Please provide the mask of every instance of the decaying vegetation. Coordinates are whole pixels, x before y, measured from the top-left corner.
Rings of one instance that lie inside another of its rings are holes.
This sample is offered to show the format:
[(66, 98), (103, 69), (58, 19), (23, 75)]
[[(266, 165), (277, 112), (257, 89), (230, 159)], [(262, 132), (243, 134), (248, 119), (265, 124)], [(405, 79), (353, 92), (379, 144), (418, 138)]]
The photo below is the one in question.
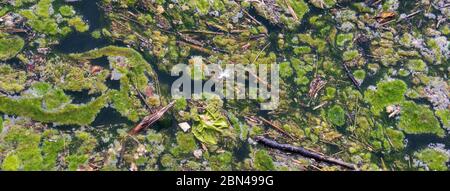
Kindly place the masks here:
[[(449, 73), (450, 0), (385, 0), (381, 1), (313, 0), (182, 0), (175, 1), (123, 0), (72, 1), (55, 0), (1, 0), (0, 8), (0, 170), (320, 170), (447, 170), (450, 158), (448, 137), (450, 110), (448, 77)], [(195, 64), (278, 64), (280, 68), (281, 88), (279, 109), (268, 112), (261, 112), (258, 105), (265, 100), (205, 100), (172, 99), (169, 94), (170, 70), (178, 63)], [(95, 13), (85, 12), (83, 7), (88, 3), (99, 8)]]

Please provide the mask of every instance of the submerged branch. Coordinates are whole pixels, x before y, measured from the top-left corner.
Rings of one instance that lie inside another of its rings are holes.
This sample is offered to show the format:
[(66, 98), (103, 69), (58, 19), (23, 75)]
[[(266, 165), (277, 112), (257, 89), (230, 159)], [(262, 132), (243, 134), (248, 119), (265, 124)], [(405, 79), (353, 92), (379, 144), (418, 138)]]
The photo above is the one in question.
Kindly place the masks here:
[(315, 159), (315, 160), (337, 165), (353, 170), (357, 170), (356, 165), (349, 163), (344, 162), (340, 160), (311, 151), (301, 147), (298, 147), (287, 144), (281, 144), (275, 141), (261, 136), (258, 136), (254, 138), (257, 142), (266, 146), (272, 148), (293, 153), (299, 154), (305, 157)]
[(173, 101), (166, 106), (160, 109), (154, 113), (144, 118), (130, 133), (132, 135), (134, 135), (138, 133), (142, 130), (148, 127), (153, 124), (157, 121), (174, 105), (175, 101)]

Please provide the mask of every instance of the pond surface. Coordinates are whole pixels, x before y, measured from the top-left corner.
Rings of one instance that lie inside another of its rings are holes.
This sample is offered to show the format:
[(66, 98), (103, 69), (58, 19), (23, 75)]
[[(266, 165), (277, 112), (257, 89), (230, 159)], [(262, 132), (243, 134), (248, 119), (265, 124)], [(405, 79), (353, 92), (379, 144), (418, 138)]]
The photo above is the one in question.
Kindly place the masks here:
[[(438, 116), (436, 107), (424, 94), (423, 90), (433, 82), (446, 84), (448, 102), (448, 50), (436, 48), (439, 44), (448, 43), (448, 21), (444, 19), (440, 28), (428, 23), (432, 16), (419, 13), (418, 20), (401, 20), (399, 14), (407, 15), (423, 6), (414, 1), (388, 1), (376, 6), (367, 3), (341, 2), (328, 8), (321, 7), (313, 3), (287, 4), (264, 1), (266, 6), (260, 7), (256, 1), (248, 5), (219, 3), (210, 6), (204, 14), (201, 1), (193, 1), (186, 7), (177, 4), (145, 2), (106, 5), (100, 0), (82, 0), (77, 2), (57, 3), (73, 6), (74, 12), (90, 26), (85, 32), (72, 32), (57, 38), (59, 43), (52, 48), (55, 53), (77, 61), (70, 64), (90, 64), (88, 73), (96, 66), (114, 71), (122, 58), (135, 61), (142, 57), (150, 67), (133, 65), (125, 75), (127, 80), (112, 80), (108, 78), (99, 84), (80, 90), (64, 89), (63, 94), (70, 96), (70, 105), (83, 106), (107, 95), (109, 99), (89, 123), (85, 124), (54, 118), (49, 120), (32, 112), (1, 110), (6, 121), (19, 112), (30, 114), (24, 117), (45, 127), (66, 133), (73, 145), (69, 148), (76, 151), (82, 145), (97, 141), (88, 153), (71, 154), (71, 158), (88, 157), (79, 163), (58, 158), (54, 170), (83, 169), (97, 159), (104, 162), (98, 166), (114, 169), (131, 170), (313, 170), (316, 165), (326, 170), (343, 170), (342, 168), (334, 169), (327, 164), (314, 161), (300, 161), (306, 158), (284, 153), (258, 145), (252, 138), (259, 136), (269, 137), (280, 142), (302, 147), (351, 162), (365, 170), (409, 170), (428, 169), (447, 170), (450, 145), (444, 117)], [(171, 101), (170, 88), (177, 77), (171, 76), (168, 69), (175, 64), (195, 62), (196, 58), (207, 63), (236, 64), (240, 61), (270, 63), (286, 66), (281, 72), (282, 102), (278, 111), (264, 111), (257, 109), (261, 100), (223, 100), (223, 106), (212, 101), (198, 101), (188, 100), (183, 109), (171, 110), (146, 131), (136, 135), (127, 134), (150, 112), (155, 112), (161, 108), (149, 106), (154, 92), (161, 94), (163, 106)], [(316, 79), (326, 83), (313, 97), (309, 95)], [(43, 78), (39, 80), (55, 84), (55, 88), (65, 83), (62, 76), (63, 80)], [(18, 56), (6, 62), (17, 68), (23, 60)], [(4, 156), (16, 155), (12, 150), (16, 147), (6, 143)], [(186, 121), (192, 129), (182, 133), (178, 125)], [(114, 47), (108, 52), (83, 55), (89, 51), (101, 51), (106, 47)], [(390, 116), (387, 110), (390, 106), (399, 108), (397, 115)], [(437, 9), (427, 13), (441, 16), (448, 13)], [(410, 32), (413, 39), (409, 45), (402, 41)], [(105, 89), (93, 93), (91, 88), (103, 85)], [(404, 83), (405, 88), (399, 98), (395, 96)], [(136, 73), (147, 77), (143, 85)], [(34, 47), (26, 45), (24, 49), (32, 53)], [(85, 139), (84, 132), (91, 134), (95, 138)], [(398, 87), (389, 87), (395, 82), (401, 83)], [(149, 75), (149, 69), (156, 73), (156, 77)], [(67, 139), (62, 134), (54, 138)], [(290, 27), (298, 19), (302, 22)], [(41, 107), (48, 107), (45, 99)], [(228, 127), (221, 129), (221, 121)], [(0, 164), (5, 160), (0, 154)], [(342, 37), (342, 45), (336, 42)], [(437, 63), (440, 54), (442, 63)], [(59, 109), (69, 104), (64, 102)], [(426, 32), (437, 33), (427, 36)], [(154, 88), (148, 94), (148, 87)], [(404, 121), (405, 116), (413, 118)], [(420, 129), (434, 123), (427, 129)], [(437, 45), (431, 46), (433, 39)], [(383, 93), (383, 83), (387, 84)], [(33, 132), (42, 136), (43, 132)], [(386, 29), (383, 20), (387, 19)], [(409, 106), (412, 110), (403, 111)], [(101, 37), (94, 37), (97, 32)]]

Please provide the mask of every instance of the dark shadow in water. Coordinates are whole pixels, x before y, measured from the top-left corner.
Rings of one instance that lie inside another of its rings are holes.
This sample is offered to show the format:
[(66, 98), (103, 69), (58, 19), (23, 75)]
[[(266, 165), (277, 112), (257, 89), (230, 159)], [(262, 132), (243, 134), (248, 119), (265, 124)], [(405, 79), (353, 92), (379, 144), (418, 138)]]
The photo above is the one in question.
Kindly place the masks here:
[(423, 135), (407, 135), (406, 137), (408, 141), (407, 149), (405, 150), (410, 151), (416, 151), (424, 148), (431, 144), (444, 144), (446, 149), (450, 149), (450, 140), (448, 137), (442, 138), (441, 138), (435, 135), (427, 134), (428, 135), (421, 134)]
[(131, 123), (128, 119), (124, 117), (118, 112), (113, 108), (109, 107), (105, 107), (107, 108), (103, 108), (99, 114), (97, 116), (95, 120), (91, 125), (92, 126), (98, 126), (114, 124), (119, 124), (124, 123), (131, 124)]

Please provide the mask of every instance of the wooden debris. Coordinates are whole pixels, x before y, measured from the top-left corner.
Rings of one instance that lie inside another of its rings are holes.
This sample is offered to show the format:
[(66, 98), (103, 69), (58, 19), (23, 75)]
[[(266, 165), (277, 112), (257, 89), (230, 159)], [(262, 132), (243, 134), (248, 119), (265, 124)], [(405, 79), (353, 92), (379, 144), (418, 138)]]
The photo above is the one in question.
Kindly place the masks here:
[(175, 103), (175, 101), (170, 102), (167, 106), (163, 107), (154, 113), (144, 118), (130, 133), (132, 135), (134, 135), (138, 133), (142, 130), (148, 127), (153, 124), (157, 121), (171, 108), (172, 108)]
[(314, 79), (310, 84), (310, 89), (308, 93), (308, 96), (311, 98), (315, 99), (320, 91), (321, 90), (324, 88), (327, 83), (326, 81), (322, 80), (323, 79), (319, 76), (321, 75), (317, 75)]
[(360, 91), (361, 91), (360, 83), (355, 79), (355, 78), (346, 64), (344, 62), (343, 66), (347, 76), (348, 76), (348, 77), (352, 82), (355, 87)]
[(295, 137), (294, 137), (285, 131), (280, 127), (276, 125), (268, 120), (262, 117), (258, 117), (258, 119), (268, 125), (276, 130), (292, 139), (295, 139)]
[(273, 140), (266, 138), (262, 136), (258, 136), (254, 138), (257, 142), (271, 148), (277, 149), (283, 151), (289, 152), (302, 155), (304, 157), (315, 159), (315, 160), (325, 162), (330, 164), (337, 165), (353, 170), (357, 170), (357, 169), (356, 165), (350, 163), (344, 162), (338, 159), (333, 158), (322, 154), (311, 151), (301, 147), (298, 147), (287, 144), (281, 144)]

